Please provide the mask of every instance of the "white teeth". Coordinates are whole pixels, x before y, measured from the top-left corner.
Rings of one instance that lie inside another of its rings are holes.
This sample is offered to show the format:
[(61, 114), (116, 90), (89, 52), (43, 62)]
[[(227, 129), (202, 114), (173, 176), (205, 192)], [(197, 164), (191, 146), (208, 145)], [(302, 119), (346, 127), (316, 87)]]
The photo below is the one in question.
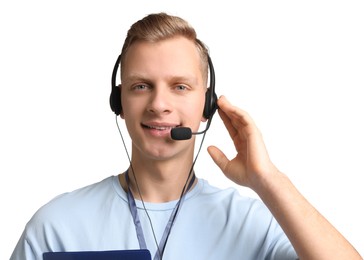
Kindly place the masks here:
[(148, 128), (159, 130), (162, 130), (160, 131), (170, 129), (173, 127), (159, 126), (148, 126)]

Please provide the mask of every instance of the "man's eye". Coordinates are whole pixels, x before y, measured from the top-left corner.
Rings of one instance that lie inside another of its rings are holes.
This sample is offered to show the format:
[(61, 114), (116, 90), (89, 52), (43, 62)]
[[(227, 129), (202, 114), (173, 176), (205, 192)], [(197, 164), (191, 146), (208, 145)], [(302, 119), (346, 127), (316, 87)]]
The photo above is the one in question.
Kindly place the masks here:
[(137, 84), (139, 85), (135, 85), (133, 88), (133, 89), (138, 90), (145, 90), (149, 87), (147, 85), (143, 84)]
[(186, 90), (188, 88), (186, 86), (182, 85), (177, 85), (176, 88), (177, 90), (182, 91)]

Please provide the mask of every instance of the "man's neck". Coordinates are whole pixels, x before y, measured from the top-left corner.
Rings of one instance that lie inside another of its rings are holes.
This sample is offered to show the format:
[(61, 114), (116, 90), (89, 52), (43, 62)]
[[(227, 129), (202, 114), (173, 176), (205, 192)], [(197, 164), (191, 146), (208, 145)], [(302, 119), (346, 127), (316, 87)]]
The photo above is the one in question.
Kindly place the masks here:
[[(146, 202), (150, 202), (159, 203), (171, 201), (179, 199), (182, 191), (187, 181), (188, 176), (191, 170), (192, 163), (191, 161), (183, 163), (165, 162), (160, 161), (132, 163), (133, 167), (129, 167), (128, 172), (129, 182), (129, 186), (135, 198), (140, 200), (141, 199)], [(122, 174), (118, 177), (123, 188), (127, 191), (128, 185), (125, 178), (125, 174)], [(189, 182), (192, 177), (192, 173), (188, 180)], [(196, 183), (196, 179), (194, 184)]]

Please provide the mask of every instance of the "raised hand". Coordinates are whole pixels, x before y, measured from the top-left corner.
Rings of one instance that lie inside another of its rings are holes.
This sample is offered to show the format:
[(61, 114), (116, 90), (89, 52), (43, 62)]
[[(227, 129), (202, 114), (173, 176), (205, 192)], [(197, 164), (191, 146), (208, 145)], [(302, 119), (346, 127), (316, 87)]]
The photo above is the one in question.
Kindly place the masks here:
[(229, 160), (221, 150), (214, 146), (210, 146), (208, 149), (209, 154), (226, 176), (237, 184), (249, 187), (253, 189), (260, 177), (266, 177), (277, 172), (276, 168), (271, 161), (267, 152), (261, 133), (248, 113), (230, 104), (226, 97), (223, 96), (218, 99), (219, 114), (228, 131), (230, 136), (233, 141), (237, 153), (234, 159)]

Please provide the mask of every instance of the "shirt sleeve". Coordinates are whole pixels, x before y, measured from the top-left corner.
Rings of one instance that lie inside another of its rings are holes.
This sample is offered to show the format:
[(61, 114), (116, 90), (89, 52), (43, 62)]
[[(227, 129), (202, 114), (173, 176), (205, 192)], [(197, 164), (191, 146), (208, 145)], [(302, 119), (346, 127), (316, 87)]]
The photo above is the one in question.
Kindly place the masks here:
[(10, 258), (10, 260), (42, 260), (42, 256), (37, 256), (28, 240), (26, 238), (26, 232), (24, 231), (17, 244)]
[(265, 259), (278, 260), (293, 260), (298, 259), (298, 257), (293, 247), (285, 234), (282, 229), (276, 221), (272, 215), (272, 219), (269, 231), (267, 237), (268, 240), (270, 240), (270, 245), (268, 250), (268, 254)]

